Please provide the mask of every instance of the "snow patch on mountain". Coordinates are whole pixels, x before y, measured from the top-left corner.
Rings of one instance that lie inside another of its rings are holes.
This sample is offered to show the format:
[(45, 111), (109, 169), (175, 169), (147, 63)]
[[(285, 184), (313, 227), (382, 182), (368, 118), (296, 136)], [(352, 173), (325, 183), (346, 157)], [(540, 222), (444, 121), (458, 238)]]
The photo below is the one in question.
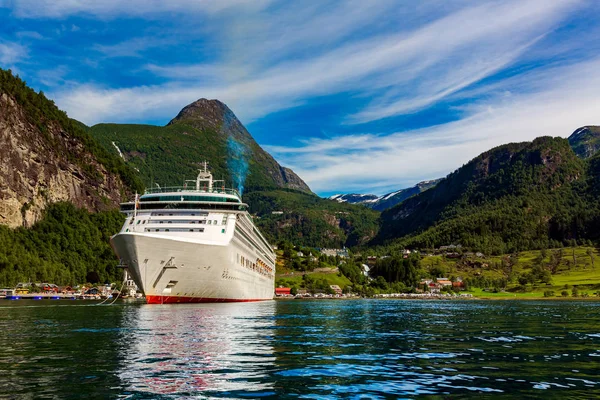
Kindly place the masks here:
[(329, 197), (329, 199), (337, 201), (341, 203), (357, 204), (361, 204), (373, 209), (381, 211), (388, 208), (392, 207), (408, 198), (413, 196), (434, 186), (441, 180), (439, 179), (433, 180), (423, 181), (412, 187), (399, 190), (379, 196), (372, 194), (337, 194)]

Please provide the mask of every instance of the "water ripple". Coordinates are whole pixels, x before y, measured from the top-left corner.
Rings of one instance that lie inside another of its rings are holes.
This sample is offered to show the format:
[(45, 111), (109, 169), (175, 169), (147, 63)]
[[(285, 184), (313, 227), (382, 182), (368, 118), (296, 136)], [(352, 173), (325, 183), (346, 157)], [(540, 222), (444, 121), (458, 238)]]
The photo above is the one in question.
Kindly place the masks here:
[(420, 395), (469, 397), (475, 394), (510, 398), (543, 396), (551, 398), (600, 398), (600, 381), (596, 378), (600, 365), (600, 306), (592, 302), (376, 301), (294, 301), (247, 304), (187, 305), (161, 306), (119, 304), (109, 307), (83, 307), (76, 302), (55, 302), (44, 304), (38, 301), (33, 308), (26, 303), (8, 302), (0, 304), (0, 392), (22, 397), (78, 398), (87, 396), (133, 398), (314, 398), (318, 399), (411, 397)]

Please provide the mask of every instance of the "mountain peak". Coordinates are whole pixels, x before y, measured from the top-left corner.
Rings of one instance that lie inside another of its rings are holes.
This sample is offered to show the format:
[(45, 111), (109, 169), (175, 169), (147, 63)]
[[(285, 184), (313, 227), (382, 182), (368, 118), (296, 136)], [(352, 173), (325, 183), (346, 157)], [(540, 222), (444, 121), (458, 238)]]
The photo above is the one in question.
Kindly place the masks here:
[(224, 120), (228, 120), (232, 117), (237, 121), (233, 113), (226, 104), (216, 99), (211, 99), (201, 98), (184, 107), (167, 125), (171, 125), (179, 122), (187, 124), (199, 129), (211, 129), (219, 131), (223, 124)]
[(599, 151), (600, 151), (600, 126), (584, 126), (576, 130), (569, 136), (568, 140), (574, 152), (581, 158), (587, 159), (591, 157)]
[(219, 100), (202, 98), (184, 107), (167, 125), (182, 124), (210, 134), (212, 141), (216, 139), (215, 143), (222, 141), (224, 146), (228, 149), (232, 142), (240, 144), (241, 153), (246, 161), (252, 159), (250, 170), (255, 176), (262, 175), (265, 179), (260, 180), (273, 182), (276, 186), (298, 190), (311, 193), (310, 189), (307, 184), (290, 169), (282, 166), (268, 153), (262, 149), (228, 106)]

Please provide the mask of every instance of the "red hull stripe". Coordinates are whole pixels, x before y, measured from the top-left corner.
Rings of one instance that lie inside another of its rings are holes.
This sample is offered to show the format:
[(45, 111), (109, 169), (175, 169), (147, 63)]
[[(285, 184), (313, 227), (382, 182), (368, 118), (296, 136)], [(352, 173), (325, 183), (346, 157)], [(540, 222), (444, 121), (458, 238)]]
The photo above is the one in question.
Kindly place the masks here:
[(169, 296), (163, 296), (151, 295), (146, 297), (147, 304), (162, 304), (185, 303), (208, 303), (231, 302), (254, 302), (258, 301), (273, 300), (271, 299), (238, 299), (216, 298), (189, 297)]

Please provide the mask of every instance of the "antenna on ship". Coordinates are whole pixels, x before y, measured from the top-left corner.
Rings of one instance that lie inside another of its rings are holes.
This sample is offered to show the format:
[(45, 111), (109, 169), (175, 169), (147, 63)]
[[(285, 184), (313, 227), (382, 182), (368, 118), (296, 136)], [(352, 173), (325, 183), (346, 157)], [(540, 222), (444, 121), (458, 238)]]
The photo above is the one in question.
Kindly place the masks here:
[(202, 182), (206, 182), (208, 184), (208, 188), (205, 187), (204, 190), (208, 189), (209, 192), (213, 191), (212, 190), (213, 182), (212, 175), (207, 169), (207, 165), (209, 164), (205, 161), (203, 162), (204, 170), (200, 169), (196, 181), (196, 190), (200, 192), (200, 185)]

